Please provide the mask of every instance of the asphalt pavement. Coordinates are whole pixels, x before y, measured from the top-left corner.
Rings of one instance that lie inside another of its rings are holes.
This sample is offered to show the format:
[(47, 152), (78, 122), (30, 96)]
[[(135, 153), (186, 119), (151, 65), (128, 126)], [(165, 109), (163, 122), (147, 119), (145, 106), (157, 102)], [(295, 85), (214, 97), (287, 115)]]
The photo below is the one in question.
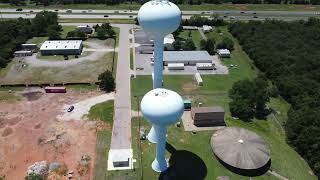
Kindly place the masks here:
[(130, 44), (129, 39), (129, 31), (134, 25), (122, 24), (124, 25), (113, 25), (120, 28), (119, 45), (119, 49), (117, 65), (116, 82), (115, 108), (115, 115), (113, 125), (111, 143), (111, 149), (131, 149), (131, 107), (130, 84), (130, 64), (129, 56), (130, 52), (129, 45)]
[[(197, 14), (202, 16), (209, 17), (214, 14), (217, 14), (221, 17), (226, 20), (264, 20), (268, 18), (272, 19), (276, 19), (288, 21), (295, 20), (306, 19), (310, 17), (320, 17), (320, 12), (316, 11), (251, 11), (229, 10), (215, 10), (213, 11), (182, 11), (183, 16), (181, 17), (184, 19), (189, 19), (192, 15)], [(96, 10), (82, 9), (72, 10), (72, 13), (67, 13), (66, 9), (56, 11), (53, 9), (45, 9), (49, 11), (57, 12), (60, 19), (134, 19), (137, 15), (138, 11), (122, 10)], [(16, 11), (16, 9), (0, 9), (0, 16), (3, 18), (17, 18), (21, 17), (26, 18), (34, 18), (36, 13), (42, 11), (42, 9), (23, 9), (23, 11)]]

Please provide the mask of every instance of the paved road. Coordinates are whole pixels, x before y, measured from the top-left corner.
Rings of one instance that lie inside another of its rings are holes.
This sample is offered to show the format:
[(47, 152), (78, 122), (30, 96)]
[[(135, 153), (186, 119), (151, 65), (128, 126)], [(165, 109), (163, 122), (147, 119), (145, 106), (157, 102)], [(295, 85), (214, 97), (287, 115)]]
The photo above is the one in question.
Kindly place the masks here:
[(129, 56), (130, 52), (129, 45), (129, 29), (134, 26), (125, 24), (123, 25), (113, 25), (120, 28), (119, 45), (119, 49), (117, 66), (116, 83), (115, 108), (115, 115), (114, 119), (112, 135), (111, 144), (111, 149), (131, 149), (131, 107), (130, 84), (130, 67), (129, 69), (130, 63)]
[[(286, 21), (290, 21), (303, 19), (307, 19), (310, 17), (320, 17), (320, 15), (292, 15), (288, 16), (280, 15), (276, 15), (272, 14), (268, 15), (260, 15), (258, 14), (254, 15), (250, 14), (246, 15), (235, 15), (229, 14), (227, 15), (221, 15), (221, 17), (225, 20), (264, 20), (268, 18), (271, 19), (277, 19)], [(59, 18), (62, 19), (114, 19), (132, 19), (136, 17), (136, 15), (132, 15), (132, 18), (127, 15), (110, 15), (107, 18), (102, 15), (90, 14), (59, 14)], [(26, 18), (30, 18), (30, 19), (35, 17), (35, 14), (25, 15), (27, 14), (1, 14), (2, 18), (14, 19), (19, 17)], [(185, 19), (189, 19), (192, 15), (183, 15), (182, 18)], [(205, 14), (207, 15), (202, 15), (205, 17), (210, 17), (210, 15)]]
[[(272, 18), (289, 21), (294, 20), (302, 19), (306, 19), (310, 17), (320, 17), (320, 12), (314, 11), (298, 12), (300, 11), (251, 11), (229, 10), (215, 10), (213, 11), (182, 11), (183, 15), (182, 18), (186, 19), (191, 17), (191, 15), (200, 14), (208, 17), (213, 14), (218, 14), (226, 20), (232, 19), (241, 20), (264, 20), (267, 18)], [(66, 10), (59, 10), (58, 13), (59, 17), (63, 19), (132, 19), (136, 17), (138, 11), (120, 10), (93, 10), (89, 13), (88, 10), (73, 10), (72, 13), (66, 13)], [(42, 10), (36, 9), (25, 9), (24, 11), (20, 12), (15, 11), (15, 9), (1, 9), (1, 13), (0, 15), (4, 18), (16, 18), (20, 17), (27, 18), (34, 18), (34, 14)], [(54, 11), (54, 9), (47, 9), (50, 11)], [(104, 17), (107, 13), (108, 17)]]

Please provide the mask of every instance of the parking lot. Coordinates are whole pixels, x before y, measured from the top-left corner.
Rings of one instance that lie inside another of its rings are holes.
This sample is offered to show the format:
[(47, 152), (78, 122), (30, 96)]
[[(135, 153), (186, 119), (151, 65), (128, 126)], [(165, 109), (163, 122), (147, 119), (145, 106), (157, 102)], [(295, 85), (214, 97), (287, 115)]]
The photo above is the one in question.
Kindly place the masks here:
[[(153, 71), (153, 65), (151, 60), (152, 54), (153, 49), (152, 42), (147, 34), (140, 30), (135, 31), (135, 42), (137, 46), (136, 45), (135, 52), (135, 59), (136, 75), (151, 75)], [(197, 73), (197, 72), (201, 74), (228, 74), (229, 72), (227, 67), (223, 65), (222, 64), (219, 57), (217, 56), (212, 56), (212, 62), (215, 66), (215, 70), (197, 70), (196, 66), (186, 66), (185, 65), (184, 70), (169, 70), (167, 66), (164, 67), (164, 74), (179, 75), (191, 75)]]

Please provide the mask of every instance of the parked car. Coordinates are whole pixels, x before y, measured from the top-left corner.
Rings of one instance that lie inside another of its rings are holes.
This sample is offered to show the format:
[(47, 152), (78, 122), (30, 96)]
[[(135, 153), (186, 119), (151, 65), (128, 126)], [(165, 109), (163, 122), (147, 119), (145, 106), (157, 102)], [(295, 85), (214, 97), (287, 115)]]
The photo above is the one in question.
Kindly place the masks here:
[(18, 8), (18, 9), (15, 10), (17, 11), (23, 11), (23, 9), (22, 8)]
[(258, 18), (258, 16), (253, 16), (253, 18)]
[(72, 105), (68, 108), (67, 112), (72, 112), (74, 110), (74, 106)]

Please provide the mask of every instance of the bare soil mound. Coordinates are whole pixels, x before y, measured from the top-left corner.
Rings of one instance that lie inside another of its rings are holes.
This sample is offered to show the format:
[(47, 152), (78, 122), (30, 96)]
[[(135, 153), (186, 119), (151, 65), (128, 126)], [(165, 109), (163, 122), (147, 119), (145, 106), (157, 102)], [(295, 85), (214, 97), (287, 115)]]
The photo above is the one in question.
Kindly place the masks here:
[(8, 136), (13, 133), (13, 129), (9, 127), (8, 127), (6, 128), (5, 128), (2, 134), (2, 137), (4, 137)]
[(183, 88), (184, 91), (189, 92), (193, 91), (197, 89), (197, 85), (193, 84), (195, 83), (190, 82), (185, 84), (184, 84), (182, 88)]
[(23, 97), (27, 98), (28, 101), (34, 101), (39, 99), (43, 94), (42, 92), (30, 92), (22, 94), (23, 96)]

